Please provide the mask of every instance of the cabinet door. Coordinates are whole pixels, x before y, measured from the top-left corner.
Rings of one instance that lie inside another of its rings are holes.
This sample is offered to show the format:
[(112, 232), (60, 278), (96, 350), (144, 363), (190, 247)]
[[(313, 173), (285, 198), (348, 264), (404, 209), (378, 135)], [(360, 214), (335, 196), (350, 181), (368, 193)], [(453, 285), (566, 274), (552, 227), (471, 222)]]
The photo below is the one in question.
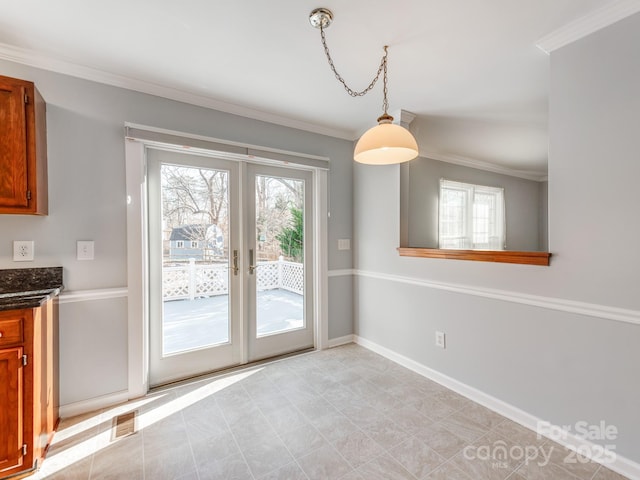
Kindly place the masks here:
[(28, 174), (27, 167), (28, 163), (27, 128), (27, 119), (25, 97), (26, 93), (26, 86), (0, 79), (0, 205), (6, 207), (28, 207)]
[(0, 438), (0, 477), (3, 472), (22, 466), (23, 460), (22, 449), (23, 441), (23, 427), (22, 423), (23, 413), (23, 380), (22, 376), (23, 368), (22, 363), (23, 347), (0, 349), (0, 430), (3, 434)]

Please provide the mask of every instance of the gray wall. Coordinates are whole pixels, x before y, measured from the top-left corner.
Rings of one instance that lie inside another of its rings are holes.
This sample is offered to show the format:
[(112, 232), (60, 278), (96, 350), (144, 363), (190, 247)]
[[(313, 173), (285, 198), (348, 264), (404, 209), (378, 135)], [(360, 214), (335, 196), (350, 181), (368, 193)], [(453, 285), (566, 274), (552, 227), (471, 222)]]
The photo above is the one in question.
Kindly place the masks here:
[[(603, 420), (618, 427), (617, 453), (640, 463), (640, 388), (640, 325), (501, 300), (398, 282), (398, 276), (433, 283), (510, 292), (514, 295), (533, 295), (597, 305), (591, 309), (631, 309), (640, 319), (640, 249), (636, 248), (640, 237), (640, 189), (636, 186), (640, 175), (638, 117), (640, 110), (640, 14), (634, 15), (551, 54), (549, 192), (549, 248), (553, 255), (550, 267), (399, 257), (397, 253), (400, 202), (399, 167), (355, 166), (354, 174), (355, 267), (362, 272), (375, 272), (377, 276), (358, 275), (356, 282), (356, 334), (507, 402), (531, 414), (557, 425), (570, 425), (582, 420), (595, 424)], [(447, 333), (448, 349), (434, 347), (434, 330)]]
[(539, 218), (538, 222), (539, 230), (539, 237), (538, 244), (541, 251), (548, 251), (548, 236), (549, 232), (548, 225), (548, 181), (539, 182)]
[[(64, 266), (64, 280), (66, 291), (127, 287), (125, 176), (123, 128), (126, 121), (250, 144), (328, 157), (332, 160), (329, 183), (332, 209), (328, 223), (329, 269), (350, 269), (353, 265), (351, 251), (337, 251), (337, 238), (352, 238), (352, 142), (267, 123), (70, 77), (0, 60), (0, 74), (34, 81), (47, 103), (50, 215), (46, 217), (0, 215), (0, 268), (9, 268), (57, 265)], [(127, 389), (127, 369), (126, 302), (121, 298), (61, 304), (61, 404), (67, 404)], [(352, 334), (352, 297), (349, 289), (333, 288), (332, 283), (342, 278), (329, 278), (331, 304), (329, 330), (337, 335)], [(12, 240), (35, 240), (36, 262), (16, 264), (12, 260)], [(92, 261), (75, 261), (76, 240), (94, 240), (96, 260)]]
[[(403, 246), (430, 248), (438, 248), (438, 206), (440, 178), (466, 183), (503, 188), (505, 193), (506, 239), (507, 250), (533, 251), (542, 250), (539, 242), (542, 200), (539, 182), (495, 173), (421, 157), (407, 164), (404, 168), (408, 168), (408, 207), (407, 212), (408, 244)], [(403, 213), (400, 221), (404, 221)]]

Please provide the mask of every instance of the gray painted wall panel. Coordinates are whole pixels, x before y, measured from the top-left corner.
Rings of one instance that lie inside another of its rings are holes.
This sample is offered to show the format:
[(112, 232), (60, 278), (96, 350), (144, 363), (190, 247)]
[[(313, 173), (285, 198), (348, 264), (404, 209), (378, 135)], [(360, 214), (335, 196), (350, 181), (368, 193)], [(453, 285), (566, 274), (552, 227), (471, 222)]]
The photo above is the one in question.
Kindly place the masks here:
[(354, 297), (353, 294), (353, 275), (342, 275), (328, 278), (329, 316), (330, 321), (328, 335), (329, 339), (334, 339), (353, 334), (353, 310), (347, 310), (344, 306), (352, 306)]
[[(549, 193), (549, 248), (553, 255), (550, 267), (399, 257), (395, 249), (399, 243), (399, 167), (354, 167), (355, 269), (440, 282), (571, 300), (640, 311), (640, 250), (636, 248), (640, 234), (640, 189), (636, 188), (640, 176), (638, 120), (640, 109), (640, 14), (634, 15), (551, 54)], [(614, 424), (620, 429), (616, 452), (640, 463), (640, 390), (637, 380), (640, 376), (640, 325), (560, 312), (388, 282), (359, 277), (356, 288), (356, 333), (542, 418), (564, 426), (581, 420)], [(438, 352), (433, 346), (436, 327), (447, 333), (450, 347)]]
[(548, 237), (549, 233), (548, 222), (548, 181), (538, 183), (540, 191), (539, 198), (540, 203), (539, 212), (539, 219), (538, 223), (539, 227), (539, 239), (538, 243), (541, 251), (548, 251)]
[(109, 299), (60, 304), (60, 351), (59, 355), (60, 369), (60, 404), (64, 405), (126, 390), (128, 386), (127, 377), (127, 298), (122, 298)]

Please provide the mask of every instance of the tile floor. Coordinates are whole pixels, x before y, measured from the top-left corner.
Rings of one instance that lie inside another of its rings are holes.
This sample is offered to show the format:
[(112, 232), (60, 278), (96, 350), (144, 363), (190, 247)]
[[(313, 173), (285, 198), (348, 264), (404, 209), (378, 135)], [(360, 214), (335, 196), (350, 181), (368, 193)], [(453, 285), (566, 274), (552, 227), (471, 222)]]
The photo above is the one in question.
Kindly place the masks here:
[[(566, 463), (567, 451), (551, 441), (538, 440), (535, 433), (449, 390), (357, 345), (349, 345), (321, 352), (315, 352), (157, 392), (142, 399), (91, 414), (63, 420), (48, 457), (35, 479), (72, 479), (183, 480), (228, 479), (268, 480), (275, 479), (386, 480), (390, 479), (433, 480), (540, 480), (619, 480), (624, 478), (590, 461)], [(113, 417), (133, 410), (137, 412), (137, 433), (113, 440)], [(512, 452), (506, 456), (490, 456), (505, 450)], [(529, 452), (529, 462), (522, 458), (523, 451)]]

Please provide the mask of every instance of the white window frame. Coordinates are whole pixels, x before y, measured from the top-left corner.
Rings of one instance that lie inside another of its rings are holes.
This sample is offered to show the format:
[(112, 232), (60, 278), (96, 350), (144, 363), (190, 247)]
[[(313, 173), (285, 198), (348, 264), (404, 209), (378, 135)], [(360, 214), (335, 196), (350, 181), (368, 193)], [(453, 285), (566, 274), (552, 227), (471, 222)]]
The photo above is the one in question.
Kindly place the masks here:
[[(495, 187), (459, 182), (441, 178), (439, 192), (438, 242), (441, 249), (499, 250), (506, 250), (506, 212), (504, 189), (499, 187)], [(448, 206), (443, 200), (445, 190), (454, 190), (462, 193), (464, 197), (463, 215), (460, 236), (445, 236), (443, 224)], [(480, 243), (477, 238), (477, 232), (473, 230), (478, 220), (475, 216), (475, 203), (476, 195), (487, 195), (494, 198), (495, 206), (493, 214), (489, 220), (491, 224), (489, 237), (484, 242)]]
[(177, 240), (176, 243), (176, 248), (184, 248), (184, 241), (182, 240)]

